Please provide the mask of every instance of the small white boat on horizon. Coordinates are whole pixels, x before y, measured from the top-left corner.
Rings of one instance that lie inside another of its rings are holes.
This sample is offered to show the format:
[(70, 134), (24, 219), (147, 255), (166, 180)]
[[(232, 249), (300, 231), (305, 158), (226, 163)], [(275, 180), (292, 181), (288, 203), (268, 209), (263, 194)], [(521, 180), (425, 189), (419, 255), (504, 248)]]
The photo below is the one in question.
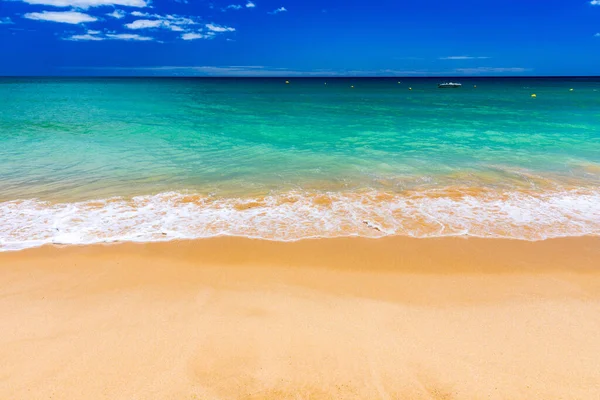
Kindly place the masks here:
[(449, 82), (446, 82), (438, 84), (438, 88), (458, 88), (462, 87), (462, 85), (461, 83)]

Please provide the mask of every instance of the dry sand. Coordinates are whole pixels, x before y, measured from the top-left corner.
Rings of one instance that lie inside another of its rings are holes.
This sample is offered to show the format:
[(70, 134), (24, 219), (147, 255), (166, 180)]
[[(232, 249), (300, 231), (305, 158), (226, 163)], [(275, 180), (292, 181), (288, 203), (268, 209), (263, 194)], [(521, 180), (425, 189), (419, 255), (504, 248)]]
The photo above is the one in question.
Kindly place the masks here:
[(600, 399), (600, 238), (572, 238), (534, 242), (482, 239), (334, 239), (281, 243), (235, 238), (220, 238), (183, 242), (71, 247), (48, 247), (0, 255), (0, 399), (486, 399)]

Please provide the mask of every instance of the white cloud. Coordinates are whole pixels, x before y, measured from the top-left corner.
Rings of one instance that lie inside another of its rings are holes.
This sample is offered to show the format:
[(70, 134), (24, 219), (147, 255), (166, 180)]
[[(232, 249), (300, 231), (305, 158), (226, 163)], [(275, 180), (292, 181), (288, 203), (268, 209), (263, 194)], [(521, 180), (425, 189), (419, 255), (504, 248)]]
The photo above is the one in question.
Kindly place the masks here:
[(327, 69), (305, 70), (294, 70), (286, 68), (263, 66), (170, 66), (154, 66), (150, 67), (146, 66), (130, 67), (87, 67), (83, 68), (79, 67), (65, 67), (66, 69), (87, 70), (93, 69), (98, 70), (116, 72), (118, 76), (123, 73), (145, 76), (155, 75), (166, 76), (269, 76), (275, 76), (288, 77), (295, 76), (320, 77), (375, 76), (405, 76), (409, 75), (428, 76), (447, 76), (450, 74), (457, 75), (456, 72), (448, 71), (412, 70), (393, 70), (389, 69), (373, 70), (335, 70)]
[(122, 34), (110, 33), (104, 34), (100, 31), (94, 30), (88, 30), (86, 34), (76, 35), (71, 36), (63, 39), (74, 41), (93, 41), (114, 40), (137, 41), (151, 41), (155, 38), (134, 34)]
[(153, 18), (159, 20), (163, 20), (168, 21), (182, 25), (187, 25), (196, 24), (197, 22), (190, 17), (186, 17), (174, 14), (161, 15), (159, 14), (151, 14), (146, 12), (134, 11), (130, 14), (136, 17)]
[(93, 31), (87, 30), (89, 31), (85, 34), (81, 35), (74, 35), (65, 39), (65, 40), (78, 41), (101, 41), (105, 39), (104, 37), (98, 36), (97, 35), (101, 32), (97, 31)]
[(4, 17), (6, 18), (0, 18), (0, 25), (3, 24), (13, 24), (12, 20), (8, 17)]
[[(321, 77), (330, 76), (383, 76), (406, 75), (426, 75), (428, 71), (418, 70), (409, 70), (405, 71), (389, 70), (368, 70), (346, 71), (337, 71), (324, 69), (308, 71), (294, 70), (283, 68), (264, 66), (155, 66), (149, 67), (104, 67), (92, 68), (99, 70), (107, 71), (132, 73), (136, 75), (189, 76), (235, 76), (262, 77), (266, 76), (271, 77), (278, 76), (282, 77), (299, 76), (317, 76)], [(67, 69), (81, 69), (71, 67)]]
[(438, 59), (443, 60), (464, 60), (483, 59), (488, 59), (491, 57), (482, 57), (464, 56), (450, 56), (446, 57), (441, 57)]
[(156, 15), (153, 16), (156, 17), (160, 19), (162, 18), (174, 23), (181, 25), (192, 25), (198, 23), (192, 19), (188, 17), (184, 17), (177, 15), (167, 15), (163, 17)]
[(48, 21), (62, 23), (77, 24), (89, 22), (93, 22), (97, 20), (97, 18), (87, 14), (73, 11), (61, 12), (54, 12), (44, 11), (42, 12), (38, 12), (28, 13), (23, 16), (25, 18), (35, 20)]
[(106, 37), (110, 39), (116, 40), (137, 41), (150, 41), (154, 40), (153, 38), (136, 34), (107, 34)]
[(231, 32), (235, 31), (235, 28), (223, 26), (221, 26), (214, 24), (207, 24), (205, 25), (210, 31), (215, 32), (221, 33), (224, 32)]
[(191, 40), (206, 39), (214, 38), (213, 37), (212, 35), (203, 34), (194, 32), (190, 32), (182, 35), (181, 36), (182, 39), (187, 41)]
[(600, 5), (600, 0), (594, 0), (590, 1), (590, 4), (593, 5)]
[(157, 29), (155, 28), (169, 29), (176, 32), (181, 32), (186, 31), (188, 26), (197, 24), (197, 22), (190, 18), (176, 15), (160, 15), (135, 12), (131, 15), (150, 17), (155, 19), (143, 19), (134, 21), (125, 25), (126, 28), (134, 30), (141, 29)]
[(145, 7), (148, 6), (149, 2), (145, 0), (21, 0), (29, 4), (42, 5), (58, 7), (73, 7), (86, 9), (90, 7), (109, 6)]
[(115, 71), (121, 71), (134, 72), (141, 75), (148, 73), (155, 75), (181, 75), (204, 76), (284, 76), (299, 75), (298, 72), (289, 70), (284, 68), (270, 68), (262, 66), (156, 66), (152, 67), (99, 67), (98, 70)]
[(101, 32), (96, 30), (88, 30), (86, 34), (73, 35), (69, 37), (64, 38), (64, 40), (77, 41), (101, 41), (105, 39), (104, 37), (100, 36)]
[(116, 10), (116, 9), (111, 13), (107, 13), (106, 15), (113, 18), (120, 19), (124, 18), (126, 16), (126, 12), (125, 12), (122, 10)]
[(272, 76), (288, 77), (295, 76), (318, 77), (347, 77), (351, 76), (362, 77), (374, 76), (372, 77), (413, 76), (460, 76), (465, 75), (464, 71), (475, 75), (474, 71), (481, 73), (486, 73), (490, 75), (507, 75), (532, 71), (526, 68), (497, 68), (489, 67), (467, 70), (430, 70), (426, 69), (400, 70), (389, 69), (369, 70), (336, 70), (326, 69), (304, 70), (295, 70), (286, 68), (265, 66), (168, 66), (108, 67), (63, 67), (67, 69), (78, 69), (108, 71), (120, 75), (124, 73), (145, 76), (153, 75), (168, 76)]
[(231, 4), (221, 10), (224, 11), (225, 11), (229, 9), (238, 10), (239, 10), (245, 7), (246, 8), (252, 8), (256, 7), (255, 3), (251, 2), (253, 1), (248, 1), (244, 6), (237, 4)]
[(277, 9), (276, 9), (269, 13), (270, 14), (275, 14), (283, 12), (287, 12), (287, 9), (285, 7), (281, 7)]
[(144, 29), (155, 28), (159, 27), (163, 25), (163, 21), (157, 20), (137, 20), (130, 23), (124, 25), (129, 29), (134, 29), (132, 30), (140, 29)]

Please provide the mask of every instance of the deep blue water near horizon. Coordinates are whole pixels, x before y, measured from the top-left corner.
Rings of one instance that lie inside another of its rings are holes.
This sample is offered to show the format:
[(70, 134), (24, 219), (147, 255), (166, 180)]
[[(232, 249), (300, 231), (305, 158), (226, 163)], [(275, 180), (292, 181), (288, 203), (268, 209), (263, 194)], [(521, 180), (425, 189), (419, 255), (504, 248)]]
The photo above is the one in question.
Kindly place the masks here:
[[(351, 235), (374, 236), (396, 234), (422, 237), (460, 235), (530, 239), (600, 233), (600, 78), (156, 78), (76, 78), (0, 78), (0, 250), (24, 248), (45, 243), (84, 243), (119, 240), (166, 240), (175, 238), (239, 235), (280, 240)], [(437, 89), (437, 83), (443, 80), (461, 81), (461, 89)]]

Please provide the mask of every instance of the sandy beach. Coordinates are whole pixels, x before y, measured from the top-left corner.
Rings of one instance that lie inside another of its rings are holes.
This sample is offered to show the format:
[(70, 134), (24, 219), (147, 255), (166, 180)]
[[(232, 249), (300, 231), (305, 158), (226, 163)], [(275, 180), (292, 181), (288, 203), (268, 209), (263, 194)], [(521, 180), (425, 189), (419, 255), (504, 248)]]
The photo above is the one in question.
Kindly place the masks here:
[(0, 254), (0, 399), (467, 399), (599, 399), (600, 391), (600, 237), (567, 238), (535, 242), (494, 239), (413, 239), (396, 237), (375, 240), (356, 238), (311, 240), (289, 243), (233, 238), (222, 238), (164, 243), (47, 247)]

